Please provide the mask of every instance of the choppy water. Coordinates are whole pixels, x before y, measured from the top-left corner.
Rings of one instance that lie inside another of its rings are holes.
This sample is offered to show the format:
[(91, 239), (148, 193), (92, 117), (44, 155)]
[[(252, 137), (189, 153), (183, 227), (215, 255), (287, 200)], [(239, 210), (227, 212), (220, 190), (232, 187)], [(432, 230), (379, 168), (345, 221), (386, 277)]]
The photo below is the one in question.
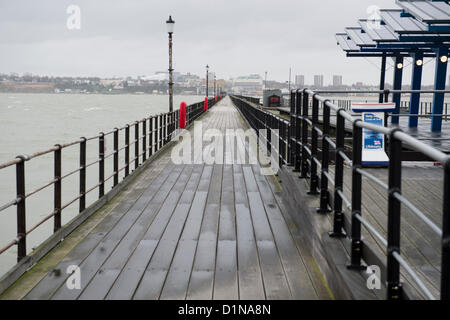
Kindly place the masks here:
[[(168, 111), (168, 96), (158, 95), (107, 95), (47, 94), (15, 94), (0, 94), (0, 163), (13, 159), (20, 154), (28, 154), (49, 148), (58, 143), (66, 143), (77, 139), (82, 136), (94, 136), (101, 131), (105, 132), (151, 115)], [(53, 154), (49, 154), (26, 162), (26, 189), (27, 193), (53, 180)], [(27, 199), (27, 230), (53, 211), (53, 186)], [(16, 237), (16, 209), (12, 207), (0, 213), (0, 249)], [(0, 170), (0, 206), (15, 198), (15, 166)], [(28, 253), (52, 234), (54, 220), (50, 219), (27, 237)], [(77, 145), (63, 150), (62, 155), (63, 175), (79, 167), (79, 147)], [(62, 182), (63, 197), (62, 204), (66, 203), (74, 198), (78, 193), (78, 175), (73, 175)], [(0, 277), (16, 263), (16, 246), (0, 255)], [(98, 158), (98, 142), (95, 140), (87, 143), (87, 163), (94, 161)], [(98, 182), (98, 165), (87, 168), (87, 189)], [(63, 224), (71, 220), (78, 212), (78, 202), (63, 211), (62, 220)], [(175, 109), (183, 100), (188, 104), (203, 100), (201, 96), (174, 96), (174, 105)], [(95, 201), (99, 192), (95, 190), (87, 195), (87, 206)], [(106, 160), (105, 171), (106, 178), (112, 171), (112, 158)], [(106, 142), (107, 154), (112, 151), (112, 137), (107, 137)], [(105, 191), (111, 190), (111, 180), (105, 185)], [(120, 155), (120, 167), (124, 157)], [(122, 135), (119, 147), (123, 146)], [(135, 154), (132, 147), (130, 153)]]

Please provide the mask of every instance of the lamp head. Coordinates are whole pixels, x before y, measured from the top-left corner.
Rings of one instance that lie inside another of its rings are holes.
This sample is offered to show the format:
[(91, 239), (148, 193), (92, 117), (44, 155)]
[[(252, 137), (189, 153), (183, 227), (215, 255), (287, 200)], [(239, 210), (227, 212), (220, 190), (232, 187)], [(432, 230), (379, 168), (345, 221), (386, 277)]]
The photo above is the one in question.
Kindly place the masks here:
[(171, 34), (174, 32), (174, 27), (175, 21), (173, 20), (172, 19), (171, 15), (170, 15), (168, 20), (166, 21), (167, 31), (170, 35)]

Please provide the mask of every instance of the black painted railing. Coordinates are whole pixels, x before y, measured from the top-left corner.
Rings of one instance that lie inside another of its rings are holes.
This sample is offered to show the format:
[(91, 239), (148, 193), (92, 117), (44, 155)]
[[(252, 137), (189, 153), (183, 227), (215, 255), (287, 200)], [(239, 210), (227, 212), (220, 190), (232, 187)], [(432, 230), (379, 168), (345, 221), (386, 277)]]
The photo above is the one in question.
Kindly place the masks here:
[[(386, 269), (387, 275), (387, 298), (392, 300), (404, 298), (400, 274), (401, 267), (407, 272), (427, 298), (436, 299), (427, 287), (400, 253), (401, 243), (400, 210), (402, 205), (408, 208), (434, 232), (441, 237), (442, 254), (440, 287), (440, 299), (450, 300), (450, 157), (442, 152), (429, 146), (407, 134), (397, 127), (389, 128), (365, 123), (360, 119), (355, 118), (343, 108), (337, 106), (329, 100), (310, 90), (305, 89), (291, 92), (290, 117), (289, 121), (251, 104), (242, 98), (232, 97), (233, 101), (250, 124), (257, 132), (261, 129), (280, 129), (278, 136), (271, 137), (272, 133), (267, 133), (267, 148), (270, 152), (273, 139), (279, 139), (279, 165), (292, 166), (293, 170), (300, 173), (300, 178), (309, 179), (309, 193), (320, 197), (319, 213), (333, 212), (333, 230), (329, 233), (333, 237), (349, 237), (351, 241), (350, 262), (348, 267), (359, 270), (367, 268), (362, 263), (364, 258), (363, 251), (364, 241), (361, 236), (362, 226), (386, 247), (387, 259)], [(443, 185), (442, 229), (433, 223), (427, 216), (402, 194), (402, 148), (404, 144), (431, 159), (443, 164)], [(362, 167), (362, 129), (367, 129), (384, 134), (387, 138), (389, 158), (388, 183), (386, 184)], [(365, 219), (362, 213), (362, 176), (369, 179), (385, 189), (388, 195), (388, 214), (387, 239), (383, 237), (369, 221)], [(344, 195), (344, 163), (352, 168), (351, 188), (351, 200)], [(344, 204), (351, 213), (350, 221), (346, 221), (343, 208)], [(330, 130), (330, 118), (335, 118), (335, 130)], [(334, 161), (334, 176), (330, 175), (329, 164)], [(344, 142), (349, 140), (353, 141), (350, 149)], [(346, 123), (351, 125), (352, 130), (346, 130)], [(319, 142), (322, 150), (319, 155)], [(346, 135), (352, 136), (347, 140)], [(323, 119), (319, 123), (319, 116)]]
[[(179, 110), (168, 113), (153, 115), (107, 132), (101, 132), (97, 135), (92, 137), (83, 137), (75, 141), (64, 144), (58, 144), (49, 149), (28, 155), (21, 155), (11, 161), (0, 164), (0, 170), (13, 166), (16, 167), (15, 179), (16, 183), (16, 197), (7, 203), (0, 206), (0, 212), (14, 206), (17, 206), (17, 237), (0, 249), (0, 254), (17, 245), (17, 261), (22, 260), (27, 254), (27, 236), (47, 221), (53, 218), (54, 222), (53, 229), (55, 233), (62, 228), (61, 217), (64, 210), (78, 201), (80, 214), (86, 210), (86, 195), (98, 188), (98, 199), (105, 197), (105, 182), (112, 180), (113, 190), (119, 183), (119, 173), (124, 171), (124, 179), (130, 175), (131, 171), (143, 165), (153, 155), (170, 142), (177, 132), (179, 125)], [(25, 187), (26, 183), (25, 176), (26, 163), (34, 159), (52, 153), (54, 154), (54, 178), (44, 185), (30, 192), (26, 192)], [(33, 226), (27, 230), (26, 221), (26, 203), (28, 198), (53, 185), (54, 190), (53, 199), (47, 199), (54, 202), (54, 210)], [(79, 166), (75, 170), (62, 174), (62, 154), (65, 148), (79, 145)], [(79, 174), (79, 193), (67, 203), (62, 204), (62, 181), (76, 174)], [(193, 124), (194, 120), (204, 113), (204, 101), (187, 106), (186, 113), (186, 126)], [(87, 164), (87, 142), (96, 140), (98, 144), (98, 158), (94, 161)], [(98, 165), (98, 183), (93, 186), (87, 187), (87, 168)], [(114, 147), (111, 153), (105, 155), (105, 140), (107, 136), (112, 136)], [(105, 176), (105, 161), (113, 161), (113, 172)], [(124, 166), (119, 167), (119, 159), (122, 153), (124, 160)], [(216, 99), (209, 99), (208, 107), (214, 106)], [(124, 146), (119, 149), (119, 139), (124, 139)], [(134, 144), (134, 154), (130, 155), (130, 148)], [(133, 130), (135, 137), (130, 140), (130, 134)]]

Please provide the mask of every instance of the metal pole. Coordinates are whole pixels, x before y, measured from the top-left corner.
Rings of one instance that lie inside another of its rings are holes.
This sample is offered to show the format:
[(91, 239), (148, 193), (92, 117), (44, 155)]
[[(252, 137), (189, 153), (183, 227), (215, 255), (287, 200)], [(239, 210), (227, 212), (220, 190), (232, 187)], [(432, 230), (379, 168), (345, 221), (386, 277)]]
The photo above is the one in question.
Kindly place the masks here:
[(209, 73), (208, 66), (207, 64), (206, 73), (206, 97), (208, 97), (208, 79)]
[[(381, 68), (380, 83), (379, 89), (382, 90), (384, 90), (385, 86), (385, 82), (386, 66), (386, 55), (383, 55), (382, 58)], [(383, 94), (380, 93), (379, 98), (379, 103), (382, 103), (383, 101)]]
[(365, 268), (361, 265), (362, 251), (361, 228), (361, 222), (356, 217), (356, 215), (362, 215), (361, 208), (362, 188), (362, 179), (361, 175), (356, 169), (361, 169), (362, 155), (362, 129), (357, 124), (362, 121), (358, 118), (353, 124), (353, 143), (352, 150), (353, 148), (352, 171), (352, 207), (351, 230), (351, 262), (348, 268), (360, 270)]
[(331, 237), (344, 237), (345, 235), (343, 231), (343, 219), (342, 204), (343, 202), (341, 197), (340, 192), (343, 192), (344, 159), (340, 153), (345, 151), (344, 147), (345, 131), (345, 120), (341, 114), (345, 109), (341, 108), (335, 113), (337, 114), (336, 127), (336, 139), (335, 162), (335, 184), (333, 214), (334, 218), (333, 225), (333, 230), (330, 234)]
[[(436, 52), (436, 58), (435, 77), (434, 90), (445, 90), (447, 68), (448, 60), (448, 49), (444, 47), (440, 47)], [(431, 123), (431, 131), (436, 132), (440, 132), (442, 124), (442, 116), (433, 116), (436, 114), (442, 114), (445, 94), (441, 93), (434, 93), (433, 97), (433, 101)]]
[(120, 129), (116, 128), (114, 130), (114, 155), (113, 159), (114, 173), (114, 177), (113, 186), (114, 186), (118, 185), (119, 181), (119, 134), (119, 130)]
[(130, 146), (130, 125), (127, 124), (125, 130), (125, 176), (126, 178), (129, 174), (129, 168), (130, 162), (129, 164)]
[[(423, 58), (423, 53), (419, 52), (412, 55), (413, 57), (412, 75), (411, 84), (411, 90), (419, 90), (421, 89)], [(419, 110), (420, 97), (420, 93), (412, 93), (410, 96), (410, 101), (409, 114), (417, 114)], [(418, 123), (418, 116), (409, 116), (409, 127), (417, 127)]]
[(54, 186), (54, 213), (55, 211), (54, 220), (54, 232), (58, 231), (61, 227), (61, 184), (62, 186), (61, 179), (61, 145), (55, 145), (59, 148), (54, 151), (54, 177), (55, 181)]
[(318, 149), (318, 134), (316, 130), (315, 130), (318, 124), (318, 116), (319, 102), (317, 98), (313, 95), (312, 117), (311, 134), (311, 146), (310, 169), (310, 189), (308, 194), (313, 195), (318, 194), (317, 190), (318, 184), (317, 168), (317, 164), (315, 160), (317, 159)]
[[(403, 63), (403, 57), (399, 56), (397, 56), (394, 60), (395, 62), (394, 71), (393, 90), (401, 90), (402, 85)], [(395, 104), (395, 109), (393, 113), (393, 115), (391, 119), (391, 123), (396, 124), (400, 123), (399, 122), (399, 117), (394, 114), (399, 114), (400, 110), (401, 93), (394, 93), (392, 99), (392, 100)]]
[(25, 156), (18, 156), (22, 160), (16, 164), (16, 191), (17, 199), (21, 199), (17, 204), (17, 233), (18, 241), (17, 260), (19, 261), (26, 256), (26, 209), (25, 202), (26, 204), (25, 185), (25, 163), (26, 159)]
[(172, 62), (172, 33), (169, 33), (169, 78), (169, 112), (172, 112), (173, 110), (173, 76), (172, 71), (173, 73)]
[(395, 138), (394, 134), (398, 129), (391, 131), (389, 145), (389, 164), (388, 181), (389, 185), (388, 208), (388, 232), (387, 236), (388, 240), (387, 253), (387, 298), (390, 300), (395, 300), (402, 299), (402, 289), (400, 281), (400, 264), (394, 256), (394, 252), (400, 253), (401, 211), (401, 203), (394, 195), (395, 192), (401, 193), (401, 158), (402, 142)]
[(104, 133), (102, 132), (100, 133), (99, 142), (99, 198), (103, 197), (104, 195), (104, 166), (105, 156), (104, 152), (105, 148), (105, 142)]
[(80, 167), (79, 188), (80, 197), (79, 204), (79, 211), (80, 213), (85, 210), (86, 202), (86, 148), (86, 138), (82, 136), (81, 140), (82, 140), (80, 144)]

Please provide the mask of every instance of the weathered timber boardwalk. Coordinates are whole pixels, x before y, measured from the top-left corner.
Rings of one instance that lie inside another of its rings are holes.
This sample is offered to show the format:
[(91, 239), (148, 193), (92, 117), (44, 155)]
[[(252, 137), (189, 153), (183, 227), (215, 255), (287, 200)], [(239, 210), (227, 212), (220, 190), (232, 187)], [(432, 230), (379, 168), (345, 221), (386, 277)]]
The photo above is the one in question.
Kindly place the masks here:
[[(3, 299), (293, 299), (331, 299), (331, 294), (310, 252), (302, 241), (301, 235), (308, 230), (298, 230), (281, 202), (280, 186), (274, 176), (261, 176), (259, 165), (234, 164), (174, 164), (171, 159), (171, 146), (145, 167), (132, 183), (79, 227), (3, 294)], [(198, 120), (203, 120), (203, 129), (247, 129), (247, 124), (227, 97)], [(66, 271), (69, 265), (78, 265), (81, 270), (81, 289), (69, 290), (65, 283), (69, 275)]]
[[(404, 258), (427, 286), (435, 297), (439, 296), (441, 270), (441, 237), (431, 229), (406, 206), (401, 206), (401, 252)], [(443, 168), (426, 165), (409, 163), (404, 165), (402, 169), (402, 194), (416, 207), (423, 211), (426, 217), (441, 229), (442, 225)], [(388, 192), (369, 179), (363, 177), (362, 190), (362, 216), (373, 225), (376, 230), (386, 239), (387, 235), (388, 215), (387, 217)], [(372, 247), (380, 257), (384, 257), (386, 249), (377, 237), (363, 228), (364, 241)], [(351, 200), (351, 171), (348, 167), (344, 172), (344, 194)], [(425, 298), (406, 272), (402, 272), (403, 279), (411, 288), (416, 298)], [(368, 172), (374, 175), (386, 184), (388, 180), (388, 169), (367, 169)], [(348, 221), (350, 218), (350, 210), (345, 210)], [(334, 168), (330, 168), (333, 173)]]

